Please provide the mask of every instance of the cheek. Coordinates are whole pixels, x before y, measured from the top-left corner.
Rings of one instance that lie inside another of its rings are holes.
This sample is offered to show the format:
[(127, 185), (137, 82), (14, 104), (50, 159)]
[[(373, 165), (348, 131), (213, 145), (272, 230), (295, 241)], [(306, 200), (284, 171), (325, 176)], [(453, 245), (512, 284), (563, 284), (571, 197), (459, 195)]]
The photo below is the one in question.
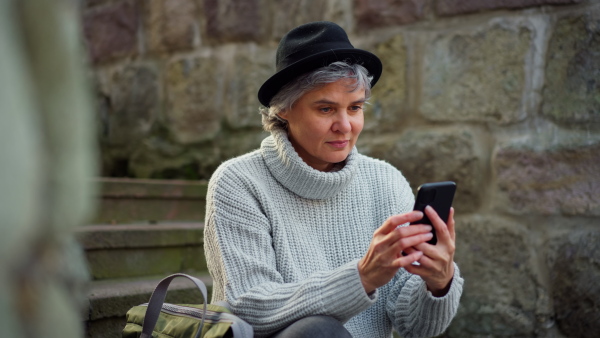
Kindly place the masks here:
[(303, 125), (303, 131), (302, 129), (303, 134), (310, 138), (323, 137), (328, 133), (331, 128), (331, 124), (327, 122), (329, 121), (318, 120), (308, 122)]
[(364, 119), (362, 115), (361, 116), (356, 118), (357, 119), (353, 121), (352, 126), (353, 133), (354, 133), (356, 137), (360, 134), (364, 126)]

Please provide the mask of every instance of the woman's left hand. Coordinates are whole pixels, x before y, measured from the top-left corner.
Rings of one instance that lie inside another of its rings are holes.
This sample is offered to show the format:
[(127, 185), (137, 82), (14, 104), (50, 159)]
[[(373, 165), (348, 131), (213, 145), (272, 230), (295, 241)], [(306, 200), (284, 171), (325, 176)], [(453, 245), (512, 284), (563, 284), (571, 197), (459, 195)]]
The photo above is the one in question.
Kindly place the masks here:
[(455, 231), (454, 210), (452, 207), (449, 214), (447, 225), (445, 224), (432, 207), (427, 206), (425, 211), (433, 226), (436, 232), (437, 240), (437, 245), (432, 245), (426, 242), (417, 245), (413, 248), (404, 251), (409, 254), (417, 250), (423, 252), (423, 256), (418, 261), (421, 265), (411, 265), (404, 267), (408, 272), (418, 275), (425, 281), (428, 289), (435, 297), (442, 297), (448, 292), (454, 273), (454, 265), (453, 261), (455, 250)]

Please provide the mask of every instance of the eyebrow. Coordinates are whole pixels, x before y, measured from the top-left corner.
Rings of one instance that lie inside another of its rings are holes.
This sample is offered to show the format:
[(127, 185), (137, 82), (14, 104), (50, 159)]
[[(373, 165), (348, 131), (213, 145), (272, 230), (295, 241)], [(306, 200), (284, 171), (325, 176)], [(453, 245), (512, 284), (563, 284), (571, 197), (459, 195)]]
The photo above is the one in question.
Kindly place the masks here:
[[(314, 101), (313, 104), (323, 104), (338, 105), (338, 103), (336, 102), (325, 99)], [(367, 101), (365, 100), (367, 99), (363, 98), (362, 99), (354, 101), (350, 104), (364, 103)]]

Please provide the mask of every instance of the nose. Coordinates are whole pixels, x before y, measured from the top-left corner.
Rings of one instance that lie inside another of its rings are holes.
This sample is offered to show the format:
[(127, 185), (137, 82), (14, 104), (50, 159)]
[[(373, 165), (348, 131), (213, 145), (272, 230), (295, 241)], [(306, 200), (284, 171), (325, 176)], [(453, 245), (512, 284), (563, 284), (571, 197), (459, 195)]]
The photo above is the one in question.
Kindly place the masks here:
[(349, 116), (347, 112), (342, 112), (336, 115), (336, 119), (333, 124), (332, 127), (332, 131), (337, 132), (343, 133), (344, 134), (349, 133), (352, 129), (352, 128)]

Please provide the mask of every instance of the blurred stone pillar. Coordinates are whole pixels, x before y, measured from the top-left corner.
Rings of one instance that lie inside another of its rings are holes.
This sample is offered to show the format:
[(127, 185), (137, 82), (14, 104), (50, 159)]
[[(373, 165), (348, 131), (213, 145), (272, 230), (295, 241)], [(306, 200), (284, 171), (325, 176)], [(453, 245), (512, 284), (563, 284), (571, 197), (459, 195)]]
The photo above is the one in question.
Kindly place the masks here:
[(0, 325), (3, 337), (83, 337), (82, 311), (85, 300), (82, 285), (88, 275), (83, 253), (74, 240), (72, 233), (73, 228), (86, 222), (93, 209), (94, 186), (91, 179), (95, 174), (96, 152), (91, 101), (86, 81), (76, 1), (62, 0), (1, 0), (0, 5)]

